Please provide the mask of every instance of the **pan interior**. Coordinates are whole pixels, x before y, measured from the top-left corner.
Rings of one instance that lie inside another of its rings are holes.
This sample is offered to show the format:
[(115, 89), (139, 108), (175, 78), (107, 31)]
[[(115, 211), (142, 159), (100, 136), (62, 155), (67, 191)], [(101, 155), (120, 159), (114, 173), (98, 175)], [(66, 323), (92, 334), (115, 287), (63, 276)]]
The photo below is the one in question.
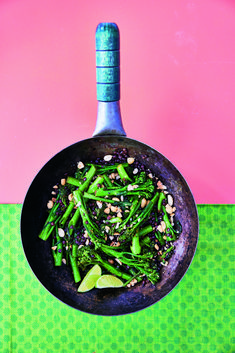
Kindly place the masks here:
[[(34, 179), (28, 191), (23, 205), (21, 219), (21, 234), (23, 246), (27, 260), (37, 278), (48, 291), (64, 303), (76, 309), (89, 313), (101, 315), (120, 315), (135, 312), (154, 304), (170, 292), (182, 278), (190, 265), (196, 249), (198, 234), (198, 214), (193, 196), (184, 178), (171, 162), (156, 150), (140, 142), (124, 137), (105, 136), (91, 138), (74, 144), (61, 151), (48, 161)], [(130, 155), (138, 159), (155, 173), (167, 187), (168, 191), (174, 196), (174, 200), (177, 211), (177, 218), (182, 226), (182, 233), (175, 243), (176, 249), (167, 266), (162, 270), (161, 279), (156, 286), (148, 285), (143, 287), (141, 284), (131, 288), (93, 290), (86, 293), (77, 293), (77, 289), (70, 269), (65, 265), (59, 268), (54, 267), (49, 241), (44, 242), (37, 237), (47, 217), (46, 205), (51, 196), (52, 187), (67, 173), (72, 174), (75, 170), (78, 161), (88, 162), (93, 161), (98, 157), (102, 157), (107, 154), (111, 154), (116, 148), (127, 148)]]

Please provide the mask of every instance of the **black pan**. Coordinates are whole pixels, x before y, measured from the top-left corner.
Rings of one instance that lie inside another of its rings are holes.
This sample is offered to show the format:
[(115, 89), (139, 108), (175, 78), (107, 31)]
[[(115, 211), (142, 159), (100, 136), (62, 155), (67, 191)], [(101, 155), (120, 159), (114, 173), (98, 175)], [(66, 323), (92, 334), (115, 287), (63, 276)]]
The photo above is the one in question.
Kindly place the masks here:
[[(196, 205), (192, 194), (184, 178), (172, 163), (159, 152), (147, 145), (126, 137), (120, 120), (120, 115), (112, 116), (113, 108), (111, 103), (112, 117), (111, 126), (104, 123), (106, 119), (98, 117), (95, 136), (91, 138), (78, 142), (64, 149), (49, 160), (39, 172), (31, 184), (24, 200), (21, 217), (21, 237), (25, 255), (32, 270), (43, 286), (53, 295), (67, 305), (84, 312), (100, 315), (120, 315), (135, 312), (150, 306), (157, 302), (165, 296), (175, 287), (185, 274), (191, 262), (195, 252), (198, 238), (198, 217)], [(78, 293), (69, 266), (55, 267), (51, 251), (50, 241), (39, 240), (38, 235), (44, 224), (47, 214), (46, 204), (51, 197), (52, 188), (66, 173), (73, 174), (77, 161), (87, 162), (108, 154), (112, 154), (113, 149), (127, 148), (130, 155), (138, 159), (145, 165), (152, 170), (167, 187), (169, 192), (174, 196), (174, 200), (177, 211), (177, 218), (182, 226), (182, 233), (176, 243), (175, 251), (167, 266), (160, 271), (161, 279), (156, 286), (150, 284), (143, 286), (139, 284), (132, 288), (108, 289), (95, 289), (86, 293)], [(97, 28), (116, 28), (114, 24), (101, 24)], [(105, 136), (98, 136), (101, 132)], [(114, 102), (115, 108), (119, 106)], [(101, 111), (103, 105), (101, 102)]]

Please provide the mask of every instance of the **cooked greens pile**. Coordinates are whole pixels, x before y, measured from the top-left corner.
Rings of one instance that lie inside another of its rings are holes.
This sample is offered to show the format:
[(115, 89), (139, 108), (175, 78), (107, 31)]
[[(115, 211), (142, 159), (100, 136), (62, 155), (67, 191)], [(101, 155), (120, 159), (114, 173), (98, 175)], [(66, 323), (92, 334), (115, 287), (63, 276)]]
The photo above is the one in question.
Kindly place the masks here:
[(44, 242), (50, 237), (52, 243), (51, 247), (55, 266), (70, 265), (73, 273), (75, 283), (80, 282), (85, 275), (97, 263), (105, 273), (114, 275), (121, 279), (124, 286), (130, 287), (139, 282), (156, 284), (160, 278), (159, 273), (162, 266), (166, 266), (171, 255), (174, 250), (174, 242), (182, 231), (179, 222), (175, 222), (175, 213), (176, 209), (172, 195), (168, 193), (166, 188), (158, 178), (138, 160), (129, 156), (127, 150), (114, 150), (113, 155), (108, 155), (89, 163), (78, 162), (76, 172), (62, 179), (60, 184), (54, 185), (51, 199), (48, 203), (48, 217), (39, 236)]

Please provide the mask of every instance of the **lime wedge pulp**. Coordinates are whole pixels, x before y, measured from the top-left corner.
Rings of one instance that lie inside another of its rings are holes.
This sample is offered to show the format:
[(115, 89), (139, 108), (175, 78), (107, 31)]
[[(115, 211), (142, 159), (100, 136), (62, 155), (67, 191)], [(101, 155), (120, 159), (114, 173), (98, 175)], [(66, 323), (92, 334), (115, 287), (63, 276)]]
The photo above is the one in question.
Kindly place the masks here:
[(95, 287), (100, 289), (105, 288), (118, 288), (123, 286), (123, 282), (118, 278), (112, 275), (103, 275), (99, 277), (95, 285)]
[(86, 292), (94, 288), (96, 284), (97, 281), (101, 275), (101, 269), (99, 265), (94, 265), (88, 272), (82, 281), (78, 288), (78, 292)]

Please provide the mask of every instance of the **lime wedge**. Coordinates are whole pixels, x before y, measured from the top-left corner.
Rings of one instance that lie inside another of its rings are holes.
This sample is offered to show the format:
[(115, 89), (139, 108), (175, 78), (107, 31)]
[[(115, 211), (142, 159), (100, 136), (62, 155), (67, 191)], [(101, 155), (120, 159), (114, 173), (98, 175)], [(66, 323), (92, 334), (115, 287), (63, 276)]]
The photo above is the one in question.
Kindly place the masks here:
[(100, 289), (105, 288), (118, 288), (123, 286), (123, 282), (118, 278), (112, 275), (103, 275), (99, 277), (96, 283), (95, 287)]
[(78, 292), (86, 292), (94, 288), (97, 281), (101, 275), (101, 269), (99, 265), (94, 265), (88, 272), (82, 281), (79, 287), (78, 288)]

